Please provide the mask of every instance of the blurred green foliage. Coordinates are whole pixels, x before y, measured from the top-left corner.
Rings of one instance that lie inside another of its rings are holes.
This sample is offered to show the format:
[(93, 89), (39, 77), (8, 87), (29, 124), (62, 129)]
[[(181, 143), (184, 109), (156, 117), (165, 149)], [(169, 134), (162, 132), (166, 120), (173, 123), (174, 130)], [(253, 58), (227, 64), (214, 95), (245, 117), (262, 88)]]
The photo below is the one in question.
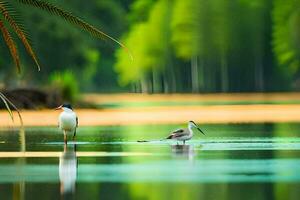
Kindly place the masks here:
[[(120, 50), (116, 53), (117, 59), (115, 67), (119, 74), (121, 84), (133, 84), (136, 91), (153, 92), (233, 92), (256, 91), (284, 91), (297, 89), (300, 87), (292, 83), (297, 82), (297, 75), (299, 71), (299, 65), (296, 57), (298, 49), (296, 45), (299, 39), (297, 20), (300, 13), (296, 5), (300, 2), (291, 0), (287, 1), (255, 0), (251, 1), (241, 0), (208, 0), (175, 0), (171, 2), (167, 0), (142, 0), (133, 2), (130, 16), (135, 16), (149, 8), (148, 17), (142, 16), (143, 21), (135, 20), (131, 25), (129, 31), (124, 38), (124, 42), (133, 52), (137, 63), (131, 63), (126, 60), (126, 54)], [(154, 21), (153, 16), (160, 20)], [(159, 6), (164, 4), (168, 6)]]
[[(20, 76), (16, 74), (8, 55), (9, 55), (2, 40), (0, 40), (0, 50), (1, 54), (0, 61), (0, 81), (3, 82), (5, 87), (20, 87), (36, 85), (43, 86), (49, 84), (49, 74), (59, 71), (63, 71), (70, 66), (69, 70), (72, 70), (77, 81), (81, 81), (79, 85), (82, 90), (94, 90), (103, 89), (108, 91), (114, 88), (120, 88), (117, 84), (117, 79), (113, 70), (112, 65), (114, 58), (114, 49), (118, 46), (110, 41), (105, 41), (94, 38), (89, 34), (74, 27), (60, 18), (34, 8), (18, 4), (13, 1), (12, 2), (20, 15), (19, 17), (28, 33), (38, 57), (42, 68), (40, 73), (32, 69), (33, 64), (26, 54), (22, 55), (23, 72)], [(50, 0), (48, 1), (63, 8), (82, 18), (112, 36), (117, 38), (121, 33), (125, 31), (126, 25), (124, 18), (127, 7), (127, 0), (106, 1), (93, 0), (83, 4), (81, 0), (64, 1)], [(106, 59), (100, 59), (100, 51), (102, 57)], [(14, 81), (20, 79), (23, 81)]]
[(91, 0), (84, 4), (79, 0), (69, 0), (65, 1), (49, 0), (80, 17), (116, 38), (121, 38), (133, 55), (134, 61), (130, 60), (128, 53), (109, 41), (98, 40), (66, 23), (61, 19), (35, 9), (20, 5), (15, 5), (21, 13), (20, 18), (29, 32), (42, 67), (42, 71), (38, 73), (32, 70), (34, 64), (27, 55), (23, 56), (24, 71), (17, 81), (12, 81), (16, 75), (7, 51), (2, 40), (0, 40), (0, 79), (5, 87), (18, 87), (26, 85), (49, 85), (48, 76), (54, 72), (72, 70), (81, 91), (92, 92), (120, 92), (124, 91), (147, 92), (221, 92), (282, 91), (298, 90), (300, 86), (299, 72), (300, 58), (300, 38), (299, 33), (300, 11), (297, 6), (300, 0), (230, 0), (172, 0)]
[(116, 70), (121, 74), (120, 81), (121, 85), (125, 85), (131, 81), (137, 81), (142, 79), (142, 83), (141, 87), (146, 91), (148, 84), (144, 82), (146, 81), (147, 77), (144, 77), (146, 74), (160, 68), (160, 65), (164, 65), (167, 59), (169, 50), (168, 46), (170, 37), (169, 32), (169, 19), (170, 13), (167, 8), (170, 4), (169, 1), (161, 1), (155, 5), (150, 12), (149, 20), (145, 23), (141, 22), (133, 26), (132, 30), (129, 34), (125, 42), (130, 48), (134, 57), (134, 61), (129, 60), (126, 52), (119, 50), (117, 53), (117, 57)]
[(79, 94), (79, 88), (78, 83), (75, 76), (74, 75), (71, 70), (67, 70), (63, 72), (54, 72), (54, 73), (50, 75), (49, 80), (50, 78), (50, 85), (52, 89), (53, 90), (59, 93), (62, 98), (63, 103), (64, 102), (68, 102), (72, 103), (76, 102), (77, 99)]
[(285, 75), (291, 78), (295, 75), (299, 75), (300, 57), (300, 27), (299, 29), (300, 21), (300, 12), (298, 6), (300, 2), (299, 0), (291, 0), (287, 1), (279, 0), (274, 0), (274, 9), (272, 15), (274, 20), (273, 43), (274, 50), (279, 66), (285, 68)]

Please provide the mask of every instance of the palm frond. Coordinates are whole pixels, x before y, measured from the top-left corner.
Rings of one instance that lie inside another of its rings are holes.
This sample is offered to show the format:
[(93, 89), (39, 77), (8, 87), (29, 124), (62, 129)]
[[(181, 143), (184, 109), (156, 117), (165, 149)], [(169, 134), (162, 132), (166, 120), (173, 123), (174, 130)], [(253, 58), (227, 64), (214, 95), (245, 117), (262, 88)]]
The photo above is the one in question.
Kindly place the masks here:
[(6, 108), (9, 113), (12, 120), (13, 121), (14, 121), (14, 117), (11, 109), (10, 106), (16, 111), (20, 120), (21, 125), (23, 128), (23, 120), (20, 112), (16, 106), (2, 93), (0, 91), (0, 98), (4, 103)]
[(12, 121), (14, 121), (14, 117), (9, 105), (8, 106), (8, 102), (6, 100), (4, 95), (0, 92), (0, 98), (5, 105), (6, 109), (9, 113), (10, 117), (11, 117)]
[(79, 18), (75, 16), (70, 12), (66, 11), (62, 9), (57, 6), (53, 5), (48, 2), (46, 2), (38, 0), (17, 0), (21, 3), (28, 5), (34, 6), (38, 8), (46, 11), (52, 14), (59, 16), (63, 18), (70, 23), (77, 26), (93, 35), (93, 36), (97, 37), (101, 39), (109, 39), (113, 41), (119, 45), (128, 53), (132, 60), (133, 58), (128, 48), (123, 44), (114, 38), (105, 33)]
[(0, 2), (0, 11), (4, 18), (10, 25), (13, 29), (22, 42), (25, 47), (25, 48), (28, 53), (32, 58), (37, 66), (39, 71), (40, 71), (40, 67), (35, 54), (33, 50), (32, 49), (31, 45), (30, 45), (26, 36), (23, 30), (22, 29), (15, 21), (11, 16), (9, 11), (8, 11), (4, 2)]
[(19, 56), (16, 44), (11, 36), (9, 32), (2, 21), (0, 19), (0, 30), (2, 33), (2, 37), (3, 35), (4, 40), (10, 51), (12, 57), (14, 61), (17, 67), (19, 73), (21, 71), (20, 62)]

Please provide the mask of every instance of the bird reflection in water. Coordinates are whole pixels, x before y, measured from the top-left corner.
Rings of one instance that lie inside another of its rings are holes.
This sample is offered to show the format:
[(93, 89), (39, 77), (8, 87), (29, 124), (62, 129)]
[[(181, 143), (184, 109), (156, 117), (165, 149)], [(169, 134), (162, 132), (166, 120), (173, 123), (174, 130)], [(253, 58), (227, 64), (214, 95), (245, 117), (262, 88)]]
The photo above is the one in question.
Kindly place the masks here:
[(193, 160), (195, 155), (194, 146), (192, 145), (171, 145), (171, 149), (174, 157), (179, 158), (188, 158), (188, 160)]
[(75, 186), (77, 175), (77, 170), (78, 166), (76, 154), (76, 144), (69, 144), (69, 145), (65, 143), (64, 146), (64, 150), (62, 154), (59, 159), (59, 169), (60, 187), (60, 191), (62, 196), (66, 196), (74, 194), (75, 190)]

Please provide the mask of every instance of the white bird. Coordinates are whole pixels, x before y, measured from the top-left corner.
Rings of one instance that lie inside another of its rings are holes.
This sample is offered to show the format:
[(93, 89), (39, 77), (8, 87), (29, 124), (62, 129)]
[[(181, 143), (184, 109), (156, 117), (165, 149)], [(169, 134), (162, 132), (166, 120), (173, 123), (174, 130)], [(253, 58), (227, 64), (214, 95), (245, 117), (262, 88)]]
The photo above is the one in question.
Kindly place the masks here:
[(203, 134), (205, 135), (203, 131), (194, 123), (196, 122), (190, 121), (188, 123), (188, 128), (180, 129), (178, 129), (172, 132), (171, 133), (166, 139), (174, 139), (178, 141), (183, 141), (183, 143), (184, 145), (186, 140), (190, 140), (193, 136), (193, 132), (192, 128), (194, 127), (198, 130)]
[(69, 133), (73, 134), (73, 139), (75, 138), (76, 134), (76, 129), (78, 126), (78, 118), (76, 114), (73, 110), (70, 104), (64, 104), (56, 108), (56, 110), (63, 110), (59, 116), (59, 125), (58, 123), (59, 128), (63, 131), (64, 135), (64, 142), (67, 143), (67, 134)]

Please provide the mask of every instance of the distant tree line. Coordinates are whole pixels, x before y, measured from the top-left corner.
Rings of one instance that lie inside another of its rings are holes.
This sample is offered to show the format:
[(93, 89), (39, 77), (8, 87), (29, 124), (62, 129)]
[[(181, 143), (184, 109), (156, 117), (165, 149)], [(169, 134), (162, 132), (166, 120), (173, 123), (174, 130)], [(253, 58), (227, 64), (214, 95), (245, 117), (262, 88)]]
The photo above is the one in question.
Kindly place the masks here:
[(299, 76), (300, 40), (300, 19), (299, 0), (211, 0), (176, 0), (172, 1), (166, 0), (136, 0), (132, 5), (129, 15), (131, 20), (129, 32), (124, 35), (124, 42), (133, 52), (136, 61), (131, 62), (126, 58), (126, 54), (120, 50), (117, 53), (117, 61), (115, 67), (120, 76), (119, 80), (122, 85), (131, 84), (134, 91), (151, 92), (217, 92), (282, 91), (295, 90), (300, 88)]

